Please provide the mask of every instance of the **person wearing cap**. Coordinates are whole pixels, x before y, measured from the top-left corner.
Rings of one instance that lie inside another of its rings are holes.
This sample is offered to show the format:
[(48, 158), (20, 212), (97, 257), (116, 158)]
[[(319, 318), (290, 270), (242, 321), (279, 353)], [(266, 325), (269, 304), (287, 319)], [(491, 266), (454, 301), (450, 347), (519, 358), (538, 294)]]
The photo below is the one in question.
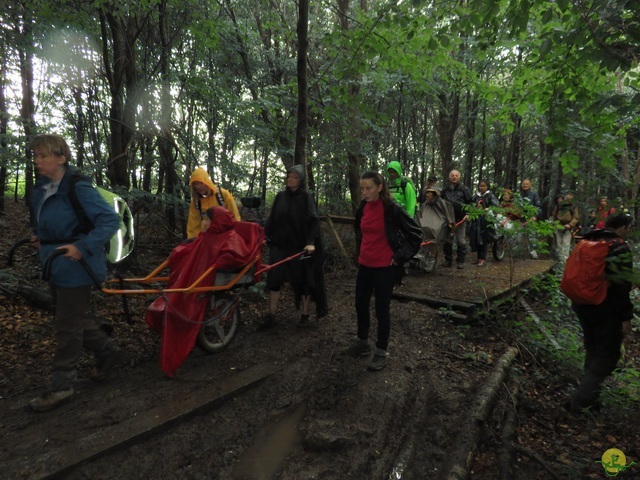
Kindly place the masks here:
[(410, 216), (414, 218), (416, 206), (416, 191), (412, 182), (408, 177), (404, 177), (402, 173), (402, 168), (400, 162), (396, 161), (392, 161), (387, 165), (387, 169), (389, 180), (389, 192), (391, 196), (405, 211)]
[(233, 215), (237, 221), (241, 220), (237, 205), (233, 196), (228, 190), (218, 187), (214, 184), (206, 170), (200, 167), (195, 169), (190, 178), (190, 185), (191, 197), (187, 227), (187, 238), (196, 238), (202, 229), (202, 219), (205, 211), (210, 208), (216, 206), (221, 206), (228, 209)]
[(471, 250), (477, 252), (477, 266), (481, 267), (485, 266), (488, 247), (492, 240), (494, 233), (491, 222), (487, 218), (485, 210), (491, 207), (499, 207), (499, 202), (495, 195), (490, 191), (490, 182), (487, 180), (481, 180), (478, 185), (478, 192), (474, 198), (476, 208), (481, 209), (482, 213), (470, 223), (470, 240)]
[(290, 284), (295, 296), (296, 307), (300, 310), (301, 315), (297, 325), (301, 327), (311, 326), (309, 309), (311, 298), (315, 301), (317, 319), (325, 316), (328, 312), (322, 268), (324, 257), (320, 233), (320, 225), (314, 198), (306, 188), (304, 165), (294, 165), (287, 169), (285, 190), (277, 194), (265, 225), (265, 232), (270, 251), (269, 262), (272, 265), (304, 251), (304, 257), (289, 260), (268, 271), (266, 285), (268, 294), (267, 303), (267, 312), (263, 319), (264, 326), (268, 327), (275, 323), (281, 287), (286, 283)]
[(453, 263), (453, 242), (455, 241), (457, 248), (457, 256), (456, 260), (458, 269), (464, 268), (465, 257), (467, 252), (467, 248), (465, 244), (466, 223), (468, 216), (465, 210), (467, 206), (472, 204), (472, 195), (468, 187), (464, 186), (461, 182), (461, 175), (459, 171), (454, 169), (449, 174), (449, 185), (442, 190), (441, 197), (451, 203), (454, 209), (456, 224), (453, 230), (453, 236), (450, 235), (445, 242), (444, 247), (445, 260), (442, 266), (447, 267), (451, 267)]
[(551, 220), (559, 222), (559, 226), (555, 233), (556, 256), (561, 263), (566, 262), (570, 252), (572, 241), (572, 232), (578, 226), (579, 220), (579, 213), (578, 209), (573, 203), (573, 195), (570, 191), (563, 195), (562, 194), (556, 195), (556, 205), (552, 211), (551, 216)]
[(427, 179), (425, 187), (423, 189), (418, 197), (417, 202), (417, 207), (423, 204), (426, 200), (426, 198), (425, 193), (427, 189), (434, 189), (436, 188), (437, 180), (438, 180), (436, 176), (434, 175), (430, 175)]
[(455, 214), (451, 204), (439, 196), (439, 192), (436, 188), (428, 187), (423, 189), (422, 196), (426, 199), (421, 204), (418, 219), (420, 225), (422, 229), (422, 239), (425, 244), (421, 248), (419, 256), (421, 267), (425, 272), (434, 271), (438, 248), (444, 243), (455, 223)]

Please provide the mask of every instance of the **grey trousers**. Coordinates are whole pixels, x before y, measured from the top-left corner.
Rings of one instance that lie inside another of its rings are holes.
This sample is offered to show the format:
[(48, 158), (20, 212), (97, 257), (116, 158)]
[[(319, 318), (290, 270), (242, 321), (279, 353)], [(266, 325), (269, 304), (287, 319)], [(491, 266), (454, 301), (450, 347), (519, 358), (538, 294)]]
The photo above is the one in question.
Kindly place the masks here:
[(56, 303), (56, 311), (54, 321), (56, 348), (53, 361), (53, 368), (52, 391), (69, 389), (77, 376), (77, 367), (80, 361), (83, 350), (83, 346), (92, 351), (96, 357), (105, 356), (114, 346), (113, 341), (99, 326), (93, 317), (87, 315), (90, 305), (92, 285), (71, 288), (53, 287)]
[(456, 252), (457, 256), (456, 263), (464, 263), (467, 251), (467, 247), (465, 243), (466, 229), (467, 222), (465, 222), (456, 227), (453, 238), (449, 237), (446, 239), (443, 247), (445, 260), (449, 261), (453, 261), (453, 245), (454, 239), (457, 246)]

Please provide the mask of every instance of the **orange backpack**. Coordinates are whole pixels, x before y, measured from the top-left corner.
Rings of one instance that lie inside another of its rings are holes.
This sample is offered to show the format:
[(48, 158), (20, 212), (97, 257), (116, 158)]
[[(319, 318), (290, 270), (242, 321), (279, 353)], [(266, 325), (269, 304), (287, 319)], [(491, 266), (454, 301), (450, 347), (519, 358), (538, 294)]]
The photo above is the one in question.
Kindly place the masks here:
[(581, 240), (572, 251), (566, 263), (560, 286), (561, 290), (572, 302), (582, 305), (600, 305), (606, 298), (609, 282), (605, 277), (606, 259), (609, 254), (611, 246), (620, 243), (620, 238), (611, 241), (599, 240)]

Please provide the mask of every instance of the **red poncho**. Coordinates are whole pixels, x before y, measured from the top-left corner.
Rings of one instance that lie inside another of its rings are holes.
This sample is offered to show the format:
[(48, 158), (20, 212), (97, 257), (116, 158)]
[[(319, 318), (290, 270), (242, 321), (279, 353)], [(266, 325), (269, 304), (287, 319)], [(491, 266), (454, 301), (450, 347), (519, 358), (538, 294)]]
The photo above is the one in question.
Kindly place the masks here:
[[(264, 236), (263, 229), (255, 223), (238, 222), (228, 210), (222, 207), (214, 207), (214, 216), (210, 228), (190, 243), (182, 244), (174, 248), (169, 257), (170, 276), (167, 288), (184, 288), (189, 286), (214, 264), (217, 266), (199, 286), (210, 286), (214, 284), (216, 271), (234, 269), (245, 266), (253, 260), (261, 252)], [(209, 296), (202, 293), (168, 293), (156, 299), (148, 308), (145, 319), (149, 326), (162, 334), (160, 361), (162, 369), (170, 378), (192, 350), (202, 323)]]

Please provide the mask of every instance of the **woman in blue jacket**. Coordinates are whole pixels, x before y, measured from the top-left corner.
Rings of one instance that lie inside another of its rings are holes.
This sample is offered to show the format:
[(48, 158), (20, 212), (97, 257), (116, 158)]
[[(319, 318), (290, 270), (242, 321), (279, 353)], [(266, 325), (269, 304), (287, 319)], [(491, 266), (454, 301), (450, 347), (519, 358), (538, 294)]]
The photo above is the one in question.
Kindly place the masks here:
[[(62, 137), (55, 135), (39, 135), (30, 143), (29, 148), (33, 153), (34, 164), (40, 177), (30, 200), (35, 227), (32, 242), (38, 250), (42, 265), (55, 252), (64, 252), (52, 260), (48, 279), (54, 295), (56, 306), (54, 323), (56, 347), (53, 363), (53, 377), (50, 389), (30, 402), (31, 409), (39, 412), (51, 410), (71, 398), (73, 394), (73, 382), (77, 376), (77, 366), (81, 357), (83, 345), (94, 353), (97, 363), (93, 376), (97, 379), (104, 379), (109, 371), (122, 357), (122, 352), (92, 318), (86, 316), (89, 309), (93, 280), (78, 260), (83, 259), (102, 281), (106, 275), (104, 245), (112, 237), (119, 227), (119, 216), (102, 198), (96, 189), (87, 180), (71, 181), (75, 171), (68, 165), (71, 158), (70, 148)], [(78, 232), (81, 222), (71, 202), (69, 191), (73, 187), (88, 220), (93, 227), (89, 232), (83, 233)]]

